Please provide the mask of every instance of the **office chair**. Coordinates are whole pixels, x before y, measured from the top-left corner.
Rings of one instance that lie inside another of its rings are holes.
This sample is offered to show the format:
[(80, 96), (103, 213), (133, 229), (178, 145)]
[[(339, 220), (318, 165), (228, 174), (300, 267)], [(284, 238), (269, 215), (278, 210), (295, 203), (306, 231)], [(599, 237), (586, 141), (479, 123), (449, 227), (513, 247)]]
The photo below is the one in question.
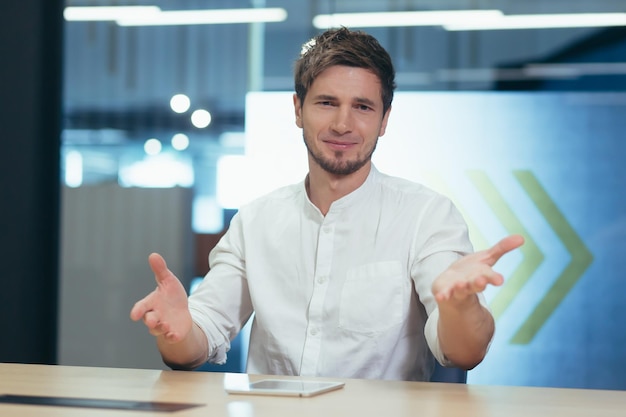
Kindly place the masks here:
[(457, 368), (448, 368), (444, 367), (437, 362), (436, 361), (434, 370), (429, 382), (439, 382), (456, 383), (460, 383), (465, 384), (467, 381), (467, 371), (463, 369)]

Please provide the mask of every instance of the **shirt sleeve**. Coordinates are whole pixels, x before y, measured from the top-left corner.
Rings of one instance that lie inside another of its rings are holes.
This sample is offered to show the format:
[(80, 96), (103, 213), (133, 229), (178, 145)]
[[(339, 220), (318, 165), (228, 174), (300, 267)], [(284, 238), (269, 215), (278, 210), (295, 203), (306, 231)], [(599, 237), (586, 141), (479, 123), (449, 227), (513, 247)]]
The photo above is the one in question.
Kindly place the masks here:
[(210, 269), (207, 275), (189, 298), (189, 308), (193, 321), (197, 324), (207, 337), (208, 347), (207, 361), (219, 364), (225, 363), (231, 340), (236, 336), (252, 314), (252, 306), (247, 284), (240, 217), (236, 214), (231, 221), (229, 229), (208, 256)]
[[(445, 356), (440, 348), (437, 330), (437, 323), (439, 314), (436, 301), (432, 293), (432, 285), (435, 279), (454, 262), (463, 256), (473, 252), (465, 221), (450, 200), (440, 195), (434, 194), (419, 215), (412, 247), (411, 275), (420, 301), (423, 305), (428, 315), (424, 330), (424, 334), (429, 348), (438, 362), (444, 366), (454, 366)], [(479, 299), (484, 306), (484, 296), (480, 293)]]

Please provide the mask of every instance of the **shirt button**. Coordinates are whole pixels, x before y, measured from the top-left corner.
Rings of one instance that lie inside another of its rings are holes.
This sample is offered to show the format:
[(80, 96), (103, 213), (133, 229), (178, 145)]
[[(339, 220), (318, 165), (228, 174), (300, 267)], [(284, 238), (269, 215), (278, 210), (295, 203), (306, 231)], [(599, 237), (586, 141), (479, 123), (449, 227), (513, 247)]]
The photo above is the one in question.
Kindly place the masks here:
[(317, 281), (318, 281), (319, 284), (323, 284), (326, 283), (327, 279), (328, 278), (324, 276), (320, 276), (322, 277), (319, 277)]
[(332, 232), (332, 227), (328, 226), (325, 226), (323, 230), (325, 234), (331, 234)]
[(319, 331), (318, 330), (317, 328), (313, 328), (310, 330), (310, 334), (313, 336), (317, 335)]

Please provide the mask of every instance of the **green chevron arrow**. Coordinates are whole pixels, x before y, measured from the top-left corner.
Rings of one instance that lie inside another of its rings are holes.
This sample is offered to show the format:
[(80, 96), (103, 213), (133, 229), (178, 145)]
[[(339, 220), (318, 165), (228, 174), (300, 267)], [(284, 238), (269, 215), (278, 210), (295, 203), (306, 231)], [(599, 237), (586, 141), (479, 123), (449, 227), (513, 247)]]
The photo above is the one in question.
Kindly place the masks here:
[(521, 223), (488, 177), (483, 171), (471, 170), (468, 175), (485, 200), (509, 233), (514, 234), (521, 234), (525, 239), (525, 244), (519, 249), (523, 256), (523, 260), (510, 276), (491, 302), (490, 306), (496, 319), (500, 317), (509, 306), (517, 294), (528, 281), (532, 275), (543, 261), (544, 257), (534, 241)]
[(516, 344), (525, 344), (529, 343), (573, 287), (593, 261), (593, 256), (533, 174), (529, 171), (514, 171), (515, 176), (571, 255), (571, 261), (559, 276), (547, 293), (535, 308), (531, 314), (510, 341)]

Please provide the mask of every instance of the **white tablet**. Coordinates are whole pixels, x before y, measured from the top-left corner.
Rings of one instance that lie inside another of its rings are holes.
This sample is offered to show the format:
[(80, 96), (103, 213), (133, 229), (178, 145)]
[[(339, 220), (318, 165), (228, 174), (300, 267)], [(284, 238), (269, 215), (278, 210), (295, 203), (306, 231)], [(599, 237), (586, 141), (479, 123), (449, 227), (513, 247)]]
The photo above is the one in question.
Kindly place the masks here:
[(290, 396), (308, 397), (342, 388), (345, 384), (344, 382), (336, 381), (293, 380), (268, 379), (264, 379), (243, 385), (225, 387), (226, 392), (230, 394), (246, 394), (267, 395)]

